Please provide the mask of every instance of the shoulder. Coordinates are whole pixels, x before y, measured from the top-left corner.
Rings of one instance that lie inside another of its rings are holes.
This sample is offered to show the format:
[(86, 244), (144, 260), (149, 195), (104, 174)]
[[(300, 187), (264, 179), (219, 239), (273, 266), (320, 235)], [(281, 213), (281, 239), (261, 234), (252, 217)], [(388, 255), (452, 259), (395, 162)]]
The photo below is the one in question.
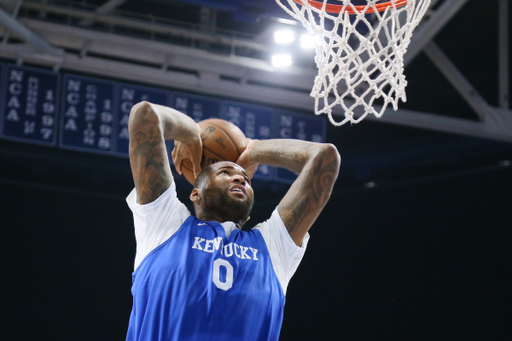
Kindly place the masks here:
[(289, 281), (295, 272), (303, 257), (309, 240), (309, 234), (306, 233), (301, 245), (297, 246), (288, 232), (279, 214), (276, 208), (268, 220), (257, 225), (253, 230), (258, 231), (263, 238), (270, 257), (273, 268), (276, 275), (280, 282), (285, 294)]
[[(287, 229), (277, 208), (276, 208), (269, 219), (255, 226), (253, 229), (259, 231), (265, 240), (267, 244), (271, 243), (275, 244), (278, 239), (280, 243), (288, 244), (292, 248), (305, 248), (309, 239), (309, 234), (307, 233), (303, 240), (302, 246), (297, 247), (295, 243), (291, 237)], [(293, 242), (293, 245), (289, 244)]]
[(137, 194), (134, 190), (127, 196), (126, 200), (133, 214), (135, 231), (136, 245), (137, 245), (135, 265), (136, 267), (145, 256), (154, 249), (175, 234), (190, 215), (190, 213), (184, 204), (178, 201), (174, 181), (169, 188), (165, 191), (155, 200), (146, 204), (139, 204), (137, 201)]
[(126, 201), (131, 210), (144, 210), (144, 211), (156, 209), (166, 203), (178, 201), (176, 202), (180, 202), (177, 196), (176, 186), (173, 180), (167, 189), (165, 189), (161, 195), (153, 201), (148, 203), (140, 203), (140, 202), (136, 188), (132, 189), (129, 195), (127, 196)]

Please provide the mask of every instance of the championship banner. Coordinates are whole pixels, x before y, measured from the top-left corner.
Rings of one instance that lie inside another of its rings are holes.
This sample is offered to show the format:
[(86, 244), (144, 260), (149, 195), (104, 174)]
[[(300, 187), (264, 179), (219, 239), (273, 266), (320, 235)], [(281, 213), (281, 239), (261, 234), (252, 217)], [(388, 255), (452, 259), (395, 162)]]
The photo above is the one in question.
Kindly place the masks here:
[(85, 151), (103, 154), (112, 154), (113, 149), (114, 97), (114, 82), (92, 78), (66, 74), (63, 80), (60, 132), (59, 146), (66, 149)]
[(3, 100), (1, 104), (0, 117), (0, 136), (5, 139), (51, 146), (55, 146), (56, 142), (58, 90), (59, 74), (50, 71), (13, 65), (8, 65), (2, 75), (4, 79), (3, 86), (1, 91)]

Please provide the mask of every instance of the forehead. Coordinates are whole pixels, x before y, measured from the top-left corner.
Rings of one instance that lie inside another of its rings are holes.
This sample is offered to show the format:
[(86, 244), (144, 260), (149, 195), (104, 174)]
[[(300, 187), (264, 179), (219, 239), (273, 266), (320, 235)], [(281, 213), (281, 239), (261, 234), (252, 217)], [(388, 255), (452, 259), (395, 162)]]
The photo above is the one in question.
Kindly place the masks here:
[(212, 165), (212, 167), (215, 171), (220, 169), (222, 168), (233, 169), (246, 175), (247, 174), (246, 171), (242, 167), (235, 163), (227, 161), (220, 161), (222, 162), (218, 162)]

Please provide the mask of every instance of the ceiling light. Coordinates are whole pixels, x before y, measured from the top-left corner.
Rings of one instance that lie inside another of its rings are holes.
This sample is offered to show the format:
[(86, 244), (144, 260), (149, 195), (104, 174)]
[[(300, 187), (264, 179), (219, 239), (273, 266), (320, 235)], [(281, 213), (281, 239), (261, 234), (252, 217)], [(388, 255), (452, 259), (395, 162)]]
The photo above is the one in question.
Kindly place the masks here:
[(271, 59), (272, 59), (272, 65), (276, 67), (283, 67), (290, 66), (292, 63), (292, 59), (290, 55), (288, 54), (276, 54), (278, 55), (273, 55)]
[(299, 23), (298, 22), (294, 20), (281, 18), (274, 18), (274, 20), (280, 23), (288, 25), (295, 26)]
[(274, 38), (276, 43), (281, 44), (285, 44), (293, 42), (295, 38), (294, 33), (293, 31), (289, 30), (279, 30), (274, 32)]
[(315, 40), (314, 37), (308, 34), (305, 34), (301, 36), (301, 46), (304, 48), (314, 48), (315, 44)]

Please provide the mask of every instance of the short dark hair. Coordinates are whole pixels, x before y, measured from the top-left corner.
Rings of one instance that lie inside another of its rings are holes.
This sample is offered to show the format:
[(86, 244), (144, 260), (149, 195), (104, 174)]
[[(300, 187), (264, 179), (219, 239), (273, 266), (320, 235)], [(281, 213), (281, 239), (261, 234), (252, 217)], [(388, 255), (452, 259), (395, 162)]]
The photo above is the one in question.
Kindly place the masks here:
[(197, 177), (194, 183), (194, 188), (198, 188), (202, 187), (207, 180), (210, 174), (213, 170), (213, 169), (212, 165), (209, 165), (202, 169), (202, 170)]

